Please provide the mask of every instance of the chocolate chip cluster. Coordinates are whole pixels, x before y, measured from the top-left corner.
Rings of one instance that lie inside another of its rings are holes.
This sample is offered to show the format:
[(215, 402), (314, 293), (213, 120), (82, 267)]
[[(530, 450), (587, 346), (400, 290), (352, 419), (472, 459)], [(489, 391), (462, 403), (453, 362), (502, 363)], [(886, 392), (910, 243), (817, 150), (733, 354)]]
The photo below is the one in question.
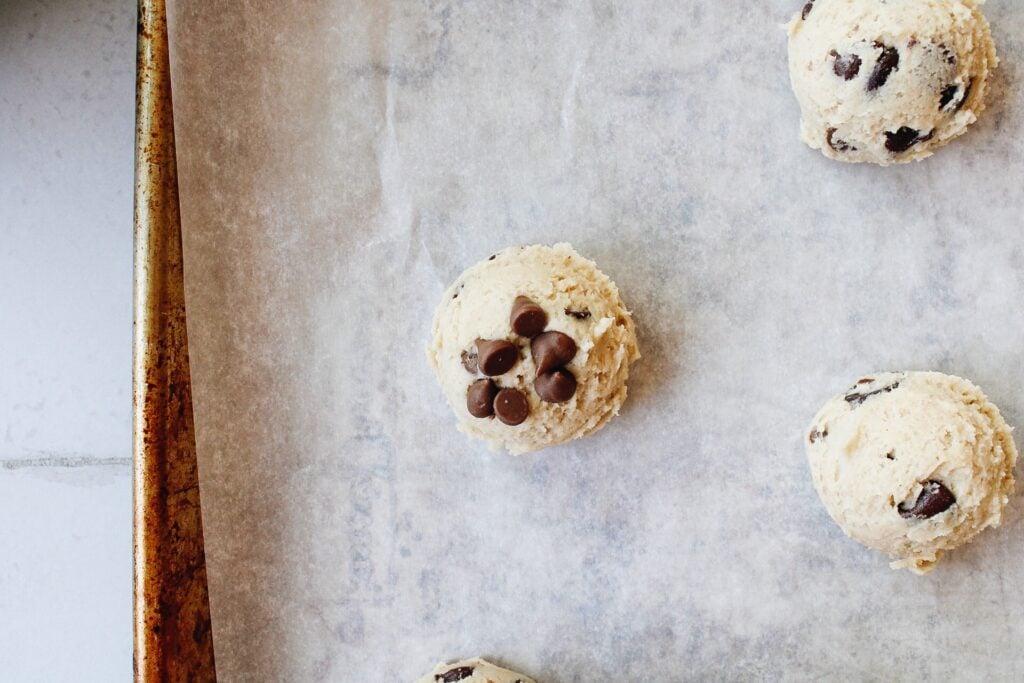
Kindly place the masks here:
[[(514, 335), (530, 339), (530, 351), (536, 367), (534, 389), (542, 401), (553, 403), (564, 403), (574, 396), (577, 385), (575, 377), (565, 366), (575, 357), (577, 350), (576, 342), (566, 334), (555, 331), (545, 331), (548, 321), (547, 314), (540, 306), (525, 296), (518, 296), (515, 300), (510, 315), (510, 326)], [(511, 387), (501, 388), (494, 379), (512, 370), (520, 360), (519, 347), (507, 339), (494, 340), (476, 339), (473, 348), (462, 352), (462, 364), (468, 372), (485, 376), (470, 384), (467, 391), (467, 410), (476, 418), (489, 418), (496, 415), (506, 425), (514, 426), (523, 423), (529, 415), (529, 402), (522, 391)]]
[[(885, 86), (893, 72), (900, 69), (900, 51), (895, 47), (875, 40), (872, 47), (878, 56), (864, 87), (871, 94)], [(935, 130), (924, 132), (908, 126), (901, 126), (896, 131), (885, 131), (885, 148), (895, 154), (906, 152), (916, 145), (930, 140), (934, 136)], [(939, 111), (953, 114), (960, 111), (969, 97), (971, 86), (971, 79), (964, 86), (953, 84), (944, 87), (936, 96)], [(845, 81), (851, 81), (860, 75), (863, 61), (856, 53), (843, 54), (834, 49), (830, 51), (835, 75)], [(826, 132), (826, 141), (833, 150), (840, 153), (858, 150), (851, 143), (836, 136), (837, 128), (829, 128)], [(951, 67), (956, 67), (957, 55), (943, 43), (935, 44), (926, 44), (922, 47), (935, 52)], [(906, 47), (907, 51), (923, 44), (913, 38)], [(804, 10), (805, 21), (813, 3), (808, 3)]]

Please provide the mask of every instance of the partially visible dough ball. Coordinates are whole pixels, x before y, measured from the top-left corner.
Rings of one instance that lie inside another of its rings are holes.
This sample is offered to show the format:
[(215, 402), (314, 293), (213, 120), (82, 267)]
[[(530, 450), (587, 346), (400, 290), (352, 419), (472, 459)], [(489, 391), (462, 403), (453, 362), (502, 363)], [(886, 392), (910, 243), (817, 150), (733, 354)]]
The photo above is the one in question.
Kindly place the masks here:
[(829, 513), (847, 535), (869, 547), (890, 554), (893, 568), (907, 568), (917, 573), (929, 572), (945, 552), (972, 540), (982, 529), (998, 526), (1014, 486), (1013, 470), (1018, 454), (1009, 428), (997, 409), (974, 384), (958, 377), (932, 372), (879, 373), (861, 379), (847, 391), (832, 398), (815, 417), (805, 441), (815, 486)]
[(519, 454), (570, 441), (592, 433), (617, 414), (626, 397), (630, 364), (639, 358), (634, 325), (614, 283), (591, 262), (563, 243), (552, 246), (520, 246), (508, 248), (467, 269), (445, 293), (436, 313), (428, 356), (463, 432)]
[(533, 679), (502, 668), (478, 658), (447, 664), (438, 664), (432, 672), (417, 680), (416, 683), (536, 683)]
[(998, 62), (988, 23), (974, 0), (810, 0), (789, 24), (789, 60), (791, 83), (802, 109), (802, 139), (832, 159), (886, 165), (922, 159), (965, 131), (984, 109), (989, 77)]

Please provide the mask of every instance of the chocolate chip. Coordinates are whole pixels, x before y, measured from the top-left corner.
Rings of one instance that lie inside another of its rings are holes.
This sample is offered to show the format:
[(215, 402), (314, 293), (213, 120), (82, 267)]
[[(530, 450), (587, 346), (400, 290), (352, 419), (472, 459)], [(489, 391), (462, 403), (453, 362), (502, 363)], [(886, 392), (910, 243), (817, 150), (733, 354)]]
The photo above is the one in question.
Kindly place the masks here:
[(496, 254), (492, 254), (488, 259), (488, 261), (492, 261), (496, 259)]
[(572, 373), (564, 369), (557, 369), (538, 376), (534, 382), (535, 391), (542, 400), (549, 403), (563, 403), (571, 399), (576, 392), (577, 384), (576, 380)]
[(885, 146), (888, 151), (895, 153), (900, 153), (905, 152), (918, 143), (926, 141), (932, 138), (934, 131), (930, 131), (927, 135), (923, 135), (917, 130), (904, 125), (895, 132), (885, 132), (886, 139)]
[(808, 439), (811, 444), (815, 443), (819, 439), (823, 439), (828, 437), (828, 431), (827, 427), (821, 430), (814, 429), (808, 434)]
[(519, 352), (517, 346), (506, 340), (489, 340), (477, 339), (476, 344), (478, 356), (477, 360), (480, 373), (489, 376), (497, 376), (509, 371), (515, 365), (519, 358)]
[(478, 371), (478, 355), (476, 351), (464, 350), (461, 354), (461, 360), (463, 367), (470, 373), (475, 375)]
[(472, 676), (476, 667), (466, 667), (460, 667), (452, 669), (442, 674), (435, 675), (435, 681), (442, 683), (454, 683), (463, 680)]
[(480, 379), (470, 385), (467, 392), (467, 408), (469, 413), (475, 417), (480, 418), (491, 417), (494, 413), (494, 399), (498, 392), (498, 387), (491, 379)]
[(844, 396), (844, 400), (848, 402), (853, 407), (858, 407), (863, 404), (866, 400), (874, 396), (884, 393), (888, 393), (896, 389), (901, 385), (898, 381), (892, 384), (867, 393), (854, 392)]
[(925, 519), (933, 517), (947, 510), (956, 503), (956, 499), (952, 492), (940, 482), (931, 479), (923, 484), (922, 490), (916, 501), (909, 507), (906, 502), (900, 504), (898, 508), (900, 516), (906, 519)]
[(518, 425), (525, 421), (529, 414), (529, 404), (525, 395), (517, 389), (511, 388), (500, 389), (494, 400), (494, 410), (500, 420), (507, 425), (512, 426)]
[(802, 20), (806, 20), (812, 9), (815, 2), (815, 0), (809, 0), (805, 5), (802, 10), (801, 16)]
[(570, 316), (578, 320), (585, 320), (591, 317), (591, 313), (588, 309), (576, 310), (572, 310), (567, 307), (564, 311), (565, 315)]
[(943, 89), (940, 96), (939, 109), (944, 110), (953, 100), (959, 92), (960, 89), (958, 85), (950, 85)]
[(900, 59), (898, 50), (896, 48), (887, 46), (876, 42), (875, 46), (883, 50), (869, 78), (867, 85), (867, 90), (871, 92), (885, 85), (891, 74), (894, 70), (898, 70)]
[(859, 385), (871, 383), (874, 381), (874, 378), (869, 377), (867, 378), (862, 378), (857, 381), (856, 384)]
[(886, 453), (886, 458), (891, 461), (895, 461), (896, 459), (894, 450), (890, 450), (890, 451)]
[(577, 349), (575, 342), (571, 337), (560, 332), (549, 331), (535, 337), (531, 343), (531, 351), (538, 376), (556, 368), (564, 366), (575, 356)]
[(512, 307), (510, 318), (510, 324), (514, 332), (521, 336), (532, 338), (543, 332), (547, 324), (547, 315), (541, 307), (530, 299), (524, 296), (517, 296)]
[(835, 151), (840, 152), (855, 151), (858, 149), (846, 141), (835, 137), (837, 130), (836, 128), (829, 128), (827, 131), (826, 139), (829, 146)]
[(859, 73), (862, 62), (861, 58), (855, 54), (843, 55), (839, 54), (835, 49), (830, 52), (834, 59), (833, 70), (836, 75), (847, 81), (854, 79)]

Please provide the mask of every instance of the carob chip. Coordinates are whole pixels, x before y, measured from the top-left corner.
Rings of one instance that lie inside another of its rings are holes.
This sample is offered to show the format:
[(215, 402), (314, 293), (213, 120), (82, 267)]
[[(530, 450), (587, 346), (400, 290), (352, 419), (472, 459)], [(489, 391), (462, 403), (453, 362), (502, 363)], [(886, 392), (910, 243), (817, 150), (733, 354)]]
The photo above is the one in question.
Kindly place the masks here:
[(529, 404), (525, 395), (517, 389), (511, 388), (505, 388), (498, 392), (494, 400), (494, 410), (498, 418), (507, 425), (512, 426), (518, 425), (525, 421), (529, 414)]
[(826, 137), (827, 142), (833, 150), (839, 152), (856, 151), (857, 149), (845, 140), (834, 137), (837, 130), (836, 128), (828, 128)]
[(534, 387), (539, 397), (544, 401), (550, 403), (563, 403), (571, 399), (576, 392), (577, 382), (572, 373), (564, 369), (557, 369), (538, 376), (535, 380)]
[(452, 669), (442, 674), (435, 675), (435, 681), (442, 683), (454, 683), (463, 680), (472, 676), (474, 672), (475, 668), (466, 666), (468, 667), (460, 667)]
[(898, 506), (899, 515), (906, 519), (925, 519), (933, 517), (947, 510), (956, 503), (956, 499), (952, 492), (940, 482), (935, 480), (930, 480), (924, 483), (923, 488), (917, 499), (912, 505), (908, 506), (906, 502), (902, 503)]
[(873, 91), (885, 85), (891, 74), (894, 70), (898, 70), (900, 59), (898, 50), (894, 47), (886, 46), (881, 43), (876, 42), (875, 46), (883, 50), (869, 78), (867, 85), (868, 92)]
[(477, 351), (477, 362), (480, 372), (487, 376), (496, 376), (504, 374), (514, 367), (519, 358), (519, 352), (517, 346), (506, 340), (488, 340), (478, 339), (476, 343)]
[(541, 375), (551, 370), (565, 365), (575, 356), (577, 349), (576, 344), (572, 338), (560, 332), (549, 331), (535, 337), (531, 342), (531, 351), (536, 368), (537, 376)]
[[(858, 407), (862, 404), (869, 398), (884, 393), (888, 393), (896, 389), (901, 385), (898, 381), (891, 385), (869, 392), (864, 393), (858, 392), (853, 392), (844, 396), (844, 400), (848, 402), (853, 407)], [(862, 379), (858, 384), (863, 383)]]
[(491, 379), (480, 379), (470, 385), (467, 392), (467, 408), (469, 413), (475, 417), (480, 418), (491, 417), (494, 413), (494, 401), (498, 391), (497, 385)]
[(541, 307), (530, 299), (524, 296), (519, 296), (515, 299), (510, 316), (510, 325), (516, 334), (525, 337), (532, 338), (543, 332), (547, 324), (547, 315)]
[(840, 54), (835, 50), (831, 50), (830, 54), (834, 57), (833, 71), (836, 75), (847, 81), (854, 79), (859, 73), (862, 62), (861, 58), (855, 54), (844, 55)]
[(478, 370), (478, 355), (476, 351), (464, 350), (461, 355), (461, 362), (464, 368), (471, 374), (476, 374)]
[(805, 5), (802, 10), (801, 17), (805, 21), (812, 10), (815, 0), (809, 0)]
[(902, 126), (896, 132), (885, 132), (886, 139), (885, 146), (888, 151), (895, 153), (900, 153), (905, 152), (918, 143), (932, 139), (934, 132), (933, 130), (923, 136), (920, 131), (906, 126)]

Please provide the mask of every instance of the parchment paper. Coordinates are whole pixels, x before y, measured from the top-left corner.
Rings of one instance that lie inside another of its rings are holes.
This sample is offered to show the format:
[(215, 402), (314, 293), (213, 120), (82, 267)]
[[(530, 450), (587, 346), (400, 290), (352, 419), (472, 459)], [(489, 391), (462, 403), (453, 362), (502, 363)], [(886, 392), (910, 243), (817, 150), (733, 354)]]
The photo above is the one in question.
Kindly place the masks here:
[[(1010, 424), (1024, 425), (1024, 297), (1022, 88), (1024, 7), (1013, 0), (992, 0), (986, 6), (1003, 59), (990, 109), (967, 136), (924, 163), (886, 170), (832, 163), (797, 142), (798, 110), (787, 82), (784, 23), (799, 1), (436, 0), (171, 1), (173, 74), (194, 392), (217, 666), (222, 681), (410, 681), (441, 659), (482, 654), (548, 682), (791, 679), (1020, 680), (1024, 675), (1024, 599), (1021, 595), (1024, 503), (1017, 494), (1003, 527), (954, 554), (926, 579), (888, 569), (887, 560), (845, 538), (816, 500), (800, 439), (816, 408), (859, 376), (880, 369), (935, 369), (971, 377), (1002, 408)], [(424, 356), (433, 311), (445, 286), (470, 264), (509, 244), (568, 240), (615, 279), (636, 318), (643, 352), (623, 414), (593, 438), (517, 460), (458, 434)]]

